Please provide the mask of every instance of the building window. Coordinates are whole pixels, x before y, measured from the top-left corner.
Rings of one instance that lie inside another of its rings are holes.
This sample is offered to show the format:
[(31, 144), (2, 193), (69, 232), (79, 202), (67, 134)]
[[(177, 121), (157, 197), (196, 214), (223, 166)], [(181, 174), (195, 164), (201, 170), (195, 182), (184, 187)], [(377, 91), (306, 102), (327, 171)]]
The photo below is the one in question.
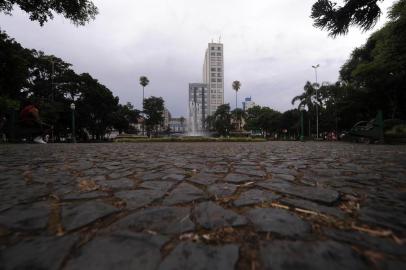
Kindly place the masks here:
[(218, 51), (217, 56), (221, 56), (221, 53), (219, 52)]
[(218, 73), (217, 76), (220, 77), (221, 77), (221, 73)]
[(220, 72), (221, 72), (221, 68), (217, 68), (217, 71)]
[(213, 78), (212, 77), (211, 82), (216, 82), (216, 80), (217, 79)]
[(215, 50), (215, 47), (211, 47), (212, 50)]
[(216, 48), (219, 50), (221, 50), (221, 47)]
[(216, 68), (211, 68), (211, 71), (216, 71)]
[(222, 82), (222, 79), (218, 78), (220, 79), (217, 79), (217, 82)]
[(215, 53), (213, 52), (211, 52), (211, 56), (215, 56)]

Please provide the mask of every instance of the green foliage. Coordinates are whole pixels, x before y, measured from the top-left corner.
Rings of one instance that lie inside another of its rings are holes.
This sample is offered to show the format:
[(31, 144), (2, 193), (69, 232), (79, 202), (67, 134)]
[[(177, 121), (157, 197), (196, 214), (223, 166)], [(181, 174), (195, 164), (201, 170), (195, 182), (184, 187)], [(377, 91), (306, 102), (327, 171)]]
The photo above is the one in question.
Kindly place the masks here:
[(52, 20), (55, 13), (60, 14), (71, 21), (76, 25), (83, 25), (91, 20), (93, 20), (98, 13), (98, 10), (92, 1), (86, 0), (51, 0), (43, 1), (37, 0), (33, 1), (21, 0), (0, 0), (0, 12), (10, 15), (16, 5), (22, 10), (28, 13), (30, 20), (39, 22), (41, 26), (50, 19)]
[[(379, 30), (372, 34), (364, 45), (354, 50), (349, 58), (340, 70), (340, 80), (335, 84), (321, 86), (318, 90), (319, 96), (317, 103), (319, 107), (319, 125), (321, 131), (342, 130), (350, 129), (357, 121), (374, 119), (378, 110), (382, 110), (385, 119), (406, 119), (406, 67), (406, 0), (399, 0), (389, 10), (389, 22)], [(315, 87), (307, 81), (303, 93), (292, 100), (293, 105), (297, 100), (308, 108), (307, 116), (310, 121), (315, 121)], [(340, 24), (342, 19), (340, 16), (355, 15), (351, 12), (346, 15), (339, 12), (356, 7), (367, 5), (366, 1), (352, 1), (348, 0), (344, 7), (335, 8), (325, 19), (336, 14), (341, 14), (334, 20), (330, 20), (331, 26), (325, 27), (334, 34), (346, 32), (345, 24), (335, 32), (336, 23)], [(318, 1), (319, 5), (330, 4), (325, 1)], [(350, 24), (357, 23), (353, 17), (348, 23)], [(370, 5), (375, 5), (377, 1), (370, 1)], [(368, 14), (368, 9), (362, 11)], [(312, 125), (313, 132), (316, 125)], [(360, 10), (353, 12), (361, 12)]]
[[(127, 130), (130, 123), (135, 123), (138, 113), (130, 104), (122, 106), (118, 104), (118, 97), (114, 97), (111, 91), (88, 74), (76, 74), (71, 68), (70, 64), (53, 55), (46, 55), (42, 52), (23, 48), (20, 44), (8, 37), (6, 33), (0, 31), (0, 88), (0, 114), (8, 119), (14, 119), (24, 102), (31, 100), (38, 102), (41, 117), (43, 121), (53, 126), (55, 138), (64, 137), (71, 132), (71, 112), (70, 105), (73, 101), (76, 105), (76, 124), (78, 133), (83, 137), (87, 134), (94, 138), (101, 139), (113, 126), (122, 131)], [(8, 125), (18, 125), (14, 122), (8, 121)]]
[(141, 76), (139, 80), (140, 81), (140, 85), (144, 87), (148, 85), (149, 83), (149, 79), (145, 76)]
[(286, 126), (281, 122), (282, 118), (282, 114), (268, 107), (255, 106), (247, 110), (247, 113), (245, 129), (255, 131), (260, 131), (265, 133), (276, 132), (282, 127), (280, 126)]
[(126, 105), (118, 105), (118, 109), (114, 112), (112, 116), (113, 120), (113, 127), (118, 130), (120, 134), (123, 132), (128, 132), (131, 128), (130, 124), (134, 124), (137, 123), (137, 120), (140, 115), (140, 111), (136, 110), (131, 103), (127, 103)]
[(236, 124), (235, 130), (240, 131), (242, 127), (241, 125), (242, 125), (243, 120), (245, 120), (247, 115), (246, 116), (246, 112), (243, 109), (237, 108), (232, 111), (231, 112), (231, 117), (232, 119)]
[(371, 29), (379, 18), (381, 13), (381, 11), (377, 3), (384, 0), (345, 0), (343, 6), (337, 6), (337, 3), (329, 0), (318, 0), (312, 7), (311, 17), (314, 21), (314, 26), (328, 31), (330, 35), (334, 37), (338, 35), (342, 35), (347, 33), (349, 27), (353, 25), (358, 26), (365, 31)]
[(233, 81), (232, 86), (233, 90), (234, 89), (237, 93), (238, 91), (241, 87), (241, 83), (238, 81)]
[(231, 120), (230, 105), (228, 104), (224, 104), (219, 106), (213, 116), (213, 124), (212, 122), (215, 131), (221, 136), (228, 136), (230, 131), (231, 131), (232, 126), (231, 125)]
[(278, 129), (280, 124), (279, 120), (280, 122), (281, 113), (267, 107), (262, 107), (261, 110), (261, 114), (259, 115), (258, 122), (260, 128), (267, 134), (271, 132), (276, 132)]
[(406, 90), (405, 92), (406, 79), (406, 0), (401, 0), (394, 4), (390, 11), (390, 16), (391, 20), (381, 29), (372, 34), (364, 46), (355, 49), (350, 58), (343, 66), (340, 72), (340, 77), (343, 83), (354, 88), (355, 94), (360, 97), (369, 108), (367, 114), (372, 115), (376, 114), (377, 110), (382, 109), (386, 118), (406, 118), (406, 108), (404, 105), (406, 101)]
[(145, 116), (145, 122), (148, 134), (150, 134), (155, 128), (156, 134), (158, 131), (158, 127), (163, 125), (164, 117), (164, 101), (161, 97), (157, 97), (151, 96), (153, 97), (146, 98), (143, 103), (144, 112)]

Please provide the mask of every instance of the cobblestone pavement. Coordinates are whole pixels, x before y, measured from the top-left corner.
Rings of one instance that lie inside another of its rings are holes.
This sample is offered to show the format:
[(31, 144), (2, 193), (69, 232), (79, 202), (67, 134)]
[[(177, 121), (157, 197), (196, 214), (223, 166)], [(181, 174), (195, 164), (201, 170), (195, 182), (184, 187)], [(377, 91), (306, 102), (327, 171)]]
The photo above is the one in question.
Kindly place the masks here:
[(269, 142), (265, 143), (182, 143), (120, 144), (0, 145), (0, 269), (237, 269), (406, 269), (406, 146), (392, 146), (313, 142)]

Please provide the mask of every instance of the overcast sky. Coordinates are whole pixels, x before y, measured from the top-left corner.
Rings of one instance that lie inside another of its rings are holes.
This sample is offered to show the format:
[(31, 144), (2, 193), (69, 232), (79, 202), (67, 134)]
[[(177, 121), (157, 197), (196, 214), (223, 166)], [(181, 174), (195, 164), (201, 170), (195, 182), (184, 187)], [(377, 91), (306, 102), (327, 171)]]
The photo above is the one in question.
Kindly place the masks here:
[[(28, 15), (16, 8), (11, 17), (0, 13), (0, 27), (25, 47), (41, 50), (48, 54), (53, 54), (72, 64), (77, 73), (88, 72), (120, 97), (120, 103), (132, 102), (136, 107), (141, 108), (142, 91), (137, 79), (142, 75), (146, 75), (150, 80), (150, 85), (146, 89), (146, 95), (162, 96), (167, 107), (173, 116), (186, 115), (187, 105), (188, 82), (202, 82), (202, 71), (205, 49), (211, 40), (218, 41), (219, 35), (224, 45), (225, 77), (225, 102), (234, 107), (234, 92), (231, 87), (232, 80), (241, 80), (242, 86), (239, 92), (239, 101), (250, 95), (257, 104), (283, 111), (293, 108), (290, 102), (293, 97), (301, 93), (306, 80), (314, 81), (315, 77), (312, 65), (320, 64), (318, 71), (320, 81), (335, 82), (338, 78), (338, 71), (354, 48), (363, 44), (372, 31), (362, 33), (357, 29), (353, 28), (347, 36), (340, 36), (334, 39), (328, 37), (327, 33), (313, 27), (310, 17), (311, 7), (315, 0), (120, 0), (110, 1), (94, 0), (100, 12), (95, 20), (83, 27), (76, 27), (64, 18), (57, 16), (42, 27), (28, 19)], [(374, 30), (379, 29), (386, 20), (386, 9), (395, 1), (387, 0), (380, 4), (384, 13)]]

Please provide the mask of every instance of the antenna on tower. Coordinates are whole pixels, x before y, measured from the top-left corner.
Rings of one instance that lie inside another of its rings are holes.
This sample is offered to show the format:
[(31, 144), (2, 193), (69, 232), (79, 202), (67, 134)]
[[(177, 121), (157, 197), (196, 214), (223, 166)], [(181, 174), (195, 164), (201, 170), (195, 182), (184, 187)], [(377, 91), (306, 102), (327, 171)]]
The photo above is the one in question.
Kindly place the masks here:
[(221, 43), (221, 34), (219, 37), (219, 43)]
[(211, 43), (213, 43), (213, 39), (212, 38)]

